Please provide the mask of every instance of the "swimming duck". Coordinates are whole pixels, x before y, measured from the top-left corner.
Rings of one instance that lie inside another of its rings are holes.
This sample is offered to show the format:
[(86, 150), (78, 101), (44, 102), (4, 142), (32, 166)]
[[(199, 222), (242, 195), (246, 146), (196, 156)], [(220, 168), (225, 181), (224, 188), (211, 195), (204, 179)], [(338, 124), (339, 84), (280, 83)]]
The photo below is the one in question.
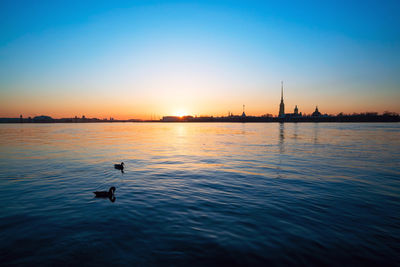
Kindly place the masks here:
[(113, 185), (112, 188), (111, 186), (108, 192), (106, 191), (99, 191), (93, 192), (95, 195), (95, 197), (100, 197), (105, 198), (109, 197), (109, 198), (113, 197), (114, 193), (116, 189)]
[(114, 164), (114, 168), (122, 171), (124, 168), (124, 164), (122, 161), (121, 164)]

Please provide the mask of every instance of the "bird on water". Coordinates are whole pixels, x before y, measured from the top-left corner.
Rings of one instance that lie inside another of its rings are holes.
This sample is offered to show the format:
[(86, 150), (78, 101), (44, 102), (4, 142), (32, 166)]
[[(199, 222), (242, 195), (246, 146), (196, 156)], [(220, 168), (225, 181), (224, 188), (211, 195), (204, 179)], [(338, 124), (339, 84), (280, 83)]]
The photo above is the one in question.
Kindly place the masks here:
[(125, 165), (122, 161), (121, 164), (114, 164), (114, 168), (119, 170), (123, 171)]
[(104, 198), (108, 198), (106, 197), (110, 198), (114, 196), (114, 193), (116, 189), (113, 185), (112, 187), (110, 187), (109, 191), (97, 191), (93, 192), (95, 195), (95, 197)]

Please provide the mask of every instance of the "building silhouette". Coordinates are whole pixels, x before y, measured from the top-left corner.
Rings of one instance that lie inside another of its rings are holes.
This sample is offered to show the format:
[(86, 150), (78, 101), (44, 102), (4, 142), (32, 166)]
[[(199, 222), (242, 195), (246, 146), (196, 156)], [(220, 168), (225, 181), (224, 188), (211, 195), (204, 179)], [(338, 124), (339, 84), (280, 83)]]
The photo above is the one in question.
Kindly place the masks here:
[(283, 80), (281, 83), (281, 100), (279, 108), (279, 117), (282, 117), (282, 119), (285, 115), (284, 108), (283, 93)]
[(278, 117), (281, 118), (285, 118), (289, 119), (290, 118), (301, 117), (302, 115), (301, 111), (300, 114), (297, 105), (295, 106), (294, 111), (293, 113), (285, 113), (285, 109), (283, 97), (283, 80), (281, 83), (281, 101), (279, 107), (279, 113)]
[(312, 114), (312, 116), (317, 117), (317, 116), (321, 116), (321, 114), (318, 109), (318, 106), (316, 106), (315, 110)]

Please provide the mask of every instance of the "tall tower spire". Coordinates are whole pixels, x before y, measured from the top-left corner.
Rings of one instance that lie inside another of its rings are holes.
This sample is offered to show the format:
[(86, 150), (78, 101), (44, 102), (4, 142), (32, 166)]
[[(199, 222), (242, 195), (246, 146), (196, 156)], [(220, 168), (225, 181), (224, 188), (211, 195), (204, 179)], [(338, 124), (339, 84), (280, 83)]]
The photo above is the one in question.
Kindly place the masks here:
[(285, 115), (284, 108), (283, 93), (283, 81), (281, 81), (281, 100), (279, 108), (279, 117), (284, 117)]

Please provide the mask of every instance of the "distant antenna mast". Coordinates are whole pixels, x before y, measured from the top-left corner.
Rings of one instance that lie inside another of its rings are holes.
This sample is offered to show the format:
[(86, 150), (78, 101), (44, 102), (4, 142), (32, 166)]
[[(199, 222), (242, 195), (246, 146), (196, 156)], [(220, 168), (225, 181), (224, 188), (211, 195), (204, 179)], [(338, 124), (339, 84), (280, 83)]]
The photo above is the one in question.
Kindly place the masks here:
[(243, 114), (245, 110), (245, 105), (243, 105)]

